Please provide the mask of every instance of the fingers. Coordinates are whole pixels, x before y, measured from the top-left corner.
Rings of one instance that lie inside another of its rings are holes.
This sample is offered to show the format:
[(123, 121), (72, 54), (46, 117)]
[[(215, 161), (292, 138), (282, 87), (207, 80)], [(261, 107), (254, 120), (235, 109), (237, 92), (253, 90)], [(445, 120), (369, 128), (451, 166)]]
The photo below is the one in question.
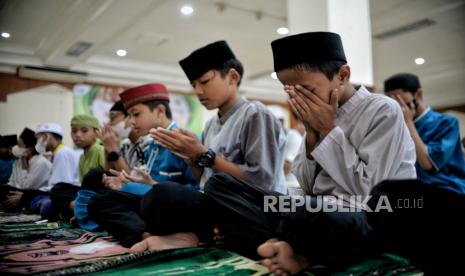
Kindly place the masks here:
[(103, 140), (102, 128), (96, 130), (96, 134), (98, 139)]
[(157, 130), (155, 128), (151, 128), (149, 131), (149, 134), (151, 138), (156, 139), (156, 134)]
[(157, 130), (153, 132), (153, 138), (156, 139), (157, 143), (169, 146), (174, 148), (176, 144), (177, 138), (175, 133), (171, 132), (161, 128), (158, 128)]
[(301, 116), (303, 120), (304, 120), (310, 116), (312, 112), (311, 108), (307, 104), (302, 98), (298, 97), (291, 99), (290, 100), (294, 107)]
[(134, 167), (133, 170), (134, 170), (141, 175), (145, 176), (149, 176), (148, 172), (145, 170), (141, 169), (137, 167)]
[(333, 108), (335, 110), (337, 110), (338, 106), (338, 90), (336, 87), (331, 93), (330, 104)]
[(110, 173), (111, 173), (115, 176), (120, 176), (121, 174), (122, 173), (118, 171), (113, 169), (110, 169)]
[(141, 182), (139, 181), (135, 178), (131, 176), (123, 170), (121, 173), (121, 178), (124, 183), (131, 182)]
[(189, 131), (184, 129), (179, 129), (179, 132), (184, 135), (197, 139), (197, 135), (196, 137), (195, 133)]
[(313, 103), (317, 105), (323, 105), (327, 104), (314, 93), (304, 87), (300, 85), (295, 85), (295, 90), (297, 94), (299, 94), (304, 97), (307, 98)]
[(397, 101), (398, 101), (402, 108), (403, 107), (407, 107), (407, 106), (404, 100), (398, 95), (395, 96)]

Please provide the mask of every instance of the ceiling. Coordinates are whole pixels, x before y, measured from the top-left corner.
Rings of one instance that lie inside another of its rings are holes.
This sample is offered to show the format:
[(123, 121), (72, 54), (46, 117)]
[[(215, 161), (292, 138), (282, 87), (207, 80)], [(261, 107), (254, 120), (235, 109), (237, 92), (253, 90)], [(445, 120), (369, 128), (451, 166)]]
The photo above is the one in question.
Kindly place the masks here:
[[(0, 72), (15, 72), (16, 65), (30, 65), (60, 67), (75, 71), (88, 72), (88, 81), (126, 85), (136, 85), (151, 81), (162, 81), (172, 90), (189, 91), (190, 87), (177, 62), (195, 49), (216, 40), (226, 39), (244, 65), (246, 72), (242, 88), (248, 96), (285, 101), (285, 94), (281, 92), (278, 81), (271, 79), (269, 75), (272, 71), (272, 56), (269, 42), (281, 36), (276, 33), (276, 29), (286, 25), (287, 7), (285, 0), (140, 0), (136, 1), (116, 0), (0, 0), (0, 32), (10, 32), (10, 39), (0, 38)], [(382, 90), (382, 81), (391, 74), (402, 71), (413, 72), (420, 76), (425, 92), (425, 100), (436, 107), (465, 104), (465, 0), (370, 0), (373, 40), (373, 57), (375, 86)], [(428, 26), (378, 40), (378, 35), (427, 18)], [(78, 41), (91, 43), (90, 47), (78, 56), (69, 56), (65, 53)], [(195, 10), (189, 17), (178, 12), (184, 4), (191, 4)], [(119, 49), (127, 49), (127, 57), (118, 57), (114, 52)], [(421, 66), (415, 65), (414, 59), (421, 56), (427, 61)]]

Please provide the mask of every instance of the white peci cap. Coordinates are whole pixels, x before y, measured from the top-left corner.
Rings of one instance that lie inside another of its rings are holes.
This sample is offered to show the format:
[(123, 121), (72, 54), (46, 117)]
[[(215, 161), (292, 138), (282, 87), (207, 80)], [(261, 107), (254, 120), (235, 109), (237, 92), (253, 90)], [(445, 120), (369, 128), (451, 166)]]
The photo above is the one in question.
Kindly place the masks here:
[(53, 133), (63, 136), (63, 132), (62, 128), (59, 124), (51, 122), (47, 123), (43, 123), (38, 125), (36, 129), (36, 134), (43, 133)]

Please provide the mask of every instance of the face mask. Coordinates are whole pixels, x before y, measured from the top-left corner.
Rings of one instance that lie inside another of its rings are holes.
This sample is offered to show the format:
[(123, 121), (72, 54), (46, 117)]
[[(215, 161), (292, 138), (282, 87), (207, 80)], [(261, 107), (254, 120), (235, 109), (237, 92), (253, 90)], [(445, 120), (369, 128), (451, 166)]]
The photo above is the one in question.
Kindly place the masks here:
[(47, 151), (46, 146), (47, 148), (47, 141), (46, 137), (41, 137), (43, 138), (40, 138), (35, 146), (35, 149), (39, 154), (44, 155)]
[(12, 149), (12, 153), (16, 158), (20, 158), (24, 156), (26, 152), (26, 149), (18, 146), (19, 145), (15, 145)]
[(122, 121), (120, 122), (114, 126), (112, 126), (112, 131), (117, 134), (120, 138), (120, 139), (124, 139), (128, 138), (130, 133), (132, 129), (131, 127), (125, 127), (125, 121)]

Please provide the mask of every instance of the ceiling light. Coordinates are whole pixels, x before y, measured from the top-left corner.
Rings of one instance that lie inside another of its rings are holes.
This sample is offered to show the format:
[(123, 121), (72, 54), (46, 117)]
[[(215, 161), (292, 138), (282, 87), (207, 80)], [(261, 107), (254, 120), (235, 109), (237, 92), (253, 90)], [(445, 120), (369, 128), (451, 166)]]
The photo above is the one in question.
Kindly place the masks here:
[(116, 54), (121, 57), (125, 56), (127, 55), (127, 51), (123, 49), (120, 49), (116, 51)]
[(193, 13), (194, 11), (194, 9), (190, 6), (188, 5), (186, 5), (181, 8), (181, 13), (185, 15), (189, 15)]
[(273, 72), (270, 74), (271, 78), (276, 79), (277, 79), (277, 75), (276, 72)]
[(1, 35), (3, 38), (9, 38), (10, 37), (10, 33), (6, 32), (2, 32)]
[(285, 27), (281, 27), (277, 29), (277, 33), (281, 35), (285, 35), (289, 33), (289, 29)]
[(415, 63), (418, 65), (421, 65), (425, 63), (425, 59), (420, 57), (415, 59)]

